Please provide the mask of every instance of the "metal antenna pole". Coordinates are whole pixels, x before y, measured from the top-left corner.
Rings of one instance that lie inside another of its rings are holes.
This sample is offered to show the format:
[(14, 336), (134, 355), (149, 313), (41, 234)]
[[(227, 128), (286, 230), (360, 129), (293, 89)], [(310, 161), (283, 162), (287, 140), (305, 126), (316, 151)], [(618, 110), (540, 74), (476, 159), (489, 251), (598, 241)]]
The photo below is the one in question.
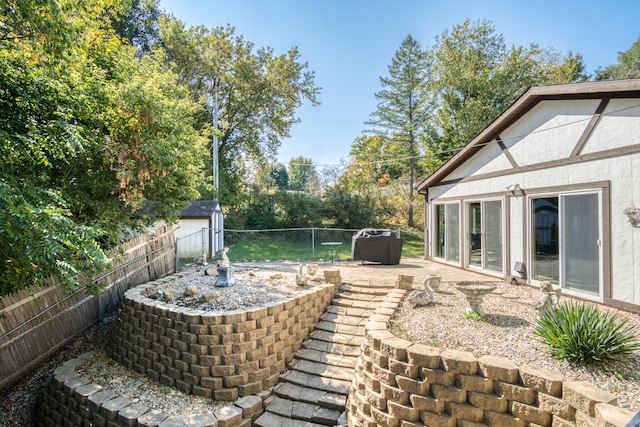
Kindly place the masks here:
[(218, 120), (218, 89), (217, 85), (214, 85), (214, 103), (212, 117), (213, 115), (213, 126), (214, 130), (213, 137), (213, 184), (214, 186), (213, 199), (217, 201), (219, 194), (218, 169), (218, 142), (217, 138)]

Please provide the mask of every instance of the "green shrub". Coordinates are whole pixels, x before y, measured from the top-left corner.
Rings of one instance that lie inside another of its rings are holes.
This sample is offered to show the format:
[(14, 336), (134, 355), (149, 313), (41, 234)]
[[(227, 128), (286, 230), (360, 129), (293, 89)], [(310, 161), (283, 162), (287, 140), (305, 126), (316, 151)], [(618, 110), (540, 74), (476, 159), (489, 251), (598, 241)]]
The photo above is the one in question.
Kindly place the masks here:
[(543, 312), (540, 318), (534, 325), (534, 330), (544, 343), (551, 347), (552, 356), (557, 359), (577, 363), (586, 364), (594, 362), (607, 362), (616, 363), (640, 348), (640, 345), (631, 327), (626, 326), (626, 320), (618, 321), (614, 315), (599, 311), (597, 306), (583, 303), (570, 303), (558, 305)]

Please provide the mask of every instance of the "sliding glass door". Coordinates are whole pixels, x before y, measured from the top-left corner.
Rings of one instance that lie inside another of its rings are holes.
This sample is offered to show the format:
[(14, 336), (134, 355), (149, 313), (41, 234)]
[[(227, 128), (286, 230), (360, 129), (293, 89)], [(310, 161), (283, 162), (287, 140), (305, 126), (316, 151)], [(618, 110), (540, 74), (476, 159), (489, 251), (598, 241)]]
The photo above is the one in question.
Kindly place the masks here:
[(596, 295), (600, 295), (601, 269), (601, 239), (600, 198), (599, 193), (578, 193), (531, 199), (531, 279), (542, 281), (546, 280), (558, 284), (563, 288)]
[(502, 200), (492, 200), (488, 201), (467, 203), (468, 225), (468, 265), (473, 267), (502, 273), (504, 268), (503, 265), (503, 213)]

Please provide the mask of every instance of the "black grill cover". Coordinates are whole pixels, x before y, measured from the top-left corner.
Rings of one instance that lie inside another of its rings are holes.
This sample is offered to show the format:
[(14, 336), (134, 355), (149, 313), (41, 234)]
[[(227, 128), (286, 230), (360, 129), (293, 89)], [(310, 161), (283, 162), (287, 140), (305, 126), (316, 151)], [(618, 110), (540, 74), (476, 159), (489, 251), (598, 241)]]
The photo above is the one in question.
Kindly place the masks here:
[(352, 259), (355, 261), (359, 260), (361, 261), (378, 262), (383, 264), (394, 265), (399, 264), (402, 250), (402, 240), (393, 231), (386, 229), (363, 229), (355, 233), (352, 239)]

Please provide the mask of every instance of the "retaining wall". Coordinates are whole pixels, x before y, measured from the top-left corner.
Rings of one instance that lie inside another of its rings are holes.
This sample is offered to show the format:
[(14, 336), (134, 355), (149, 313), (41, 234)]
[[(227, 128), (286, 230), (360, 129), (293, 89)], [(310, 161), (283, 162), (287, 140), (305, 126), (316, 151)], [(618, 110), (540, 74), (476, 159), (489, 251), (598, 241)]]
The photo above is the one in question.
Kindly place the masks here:
[(572, 426), (625, 426), (635, 413), (616, 407), (616, 396), (587, 383), (564, 381), (556, 371), (529, 366), (517, 367), (513, 361), (502, 357), (488, 356), (477, 358), (472, 353), (437, 348), (414, 343), (394, 336), (388, 331), (388, 323), (392, 315), (389, 307), (400, 305), (397, 298), (390, 298), (371, 318), (366, 327), (365, 337), (348, 401), (349, 427), (374, 426), (396, 427), (425, 426), (459, 427), (464, 426), (502, 426), (506, 427), (543, 426), (565, 427)]
[(110, 339), (105, 348), (112, 358), (128, 368), (157, 380), (164, 385), (175, 387), (185, 392), (225, 401), (233, 401), (232, 405), (213, 413), (188, 417), (150, 411), (142, 405), (135, 404), (83, 378), (75, 371), (91, 357), (91, 353), (67, 362), (56, 370), (53, 380), (41, 395), (37, 411), (38, 426), (80, 425), (105, 426), (180, 426), (249, 427), (254, 419), (263, 412), (263, 399), (270, 394), (269, 389), (277, 383), (280, 375), (330, 302), (340, 282), (339, 270), (325, 270), (326, 284), (318, 285), (295, 297), (249, 309), (230, 312), (209, 312), (190, 309), (160, 302), (142, 296), (146, 288), (155, 286), (158, 282), (176, 279), (177, 274), (133, 288), (127, 291)]
[(39, 397), (36, 416), (38, 426), (56, 427), (65, 425), (80, 425), (100, 427), (133, 426), (150, 426), (173, 427), (185, 426), (196, 427), (250, 427), (252, 422), (263, 410), (263, 396), (257, 395), (244, 397), (212, 413), (188, 416), (172, 415), (157, 411), (151, 411), (143, 405), (135, 403), (85, 379), (76, 371), (91, 358), (92, 353), (87, 353), (65, 363), (57, 369), (47, 387)]

